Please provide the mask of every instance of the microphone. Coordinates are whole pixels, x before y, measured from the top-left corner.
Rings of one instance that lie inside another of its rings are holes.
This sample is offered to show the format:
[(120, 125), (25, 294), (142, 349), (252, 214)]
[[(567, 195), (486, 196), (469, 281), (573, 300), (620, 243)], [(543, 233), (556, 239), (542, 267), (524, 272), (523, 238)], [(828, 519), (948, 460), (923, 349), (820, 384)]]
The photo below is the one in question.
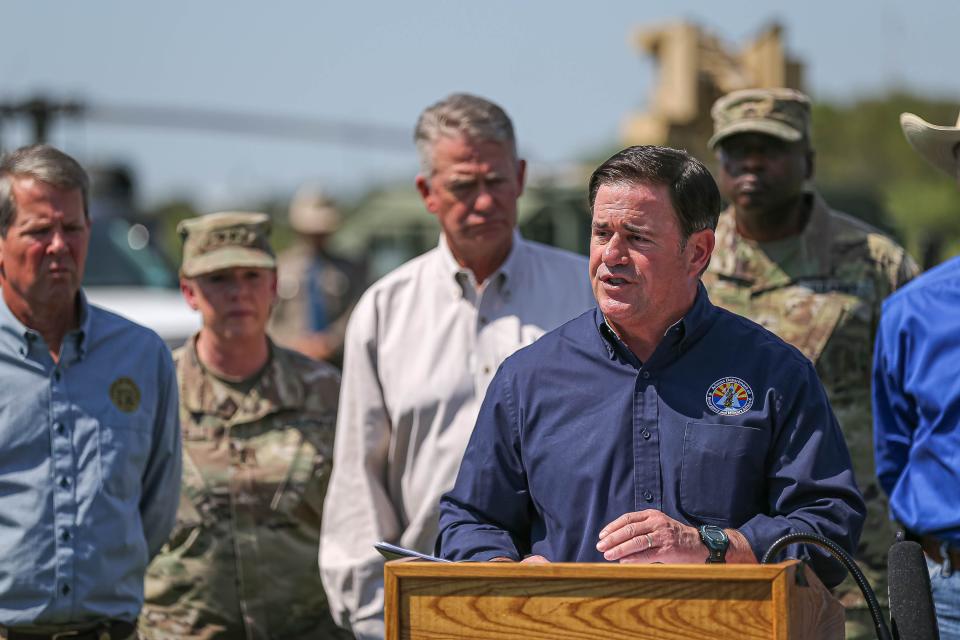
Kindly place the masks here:
[[(791, 544), (799, 543), (812, 544), (826, 550), (845, 567), (854, 579), (864, 596), (874, 624), (877, 638), (881, 640), (891, 640), (892, 637), (882, 614), (881, 609), (874, 592), (866, 578), (851, 556), (838, 544), (822, 535), (814, 533), (794, 532), (785, 535), (775, 541), (763, 556), (759, 563), (766, 564), (773, 562), (779, 552)], [(927, 636), (913, 636), (913, 638), (926, 640)], [(926, 586), (929, 592), (929, 578)], [(929, 637), (938, 639), (935, 635)]]
[(894, 638), (900, 640), (940, 640), (929, 575), (922, 548), (918, 543), (910, 541), (901, 541), (892, 545), (888, 553), (888, 587), (892, 629)]

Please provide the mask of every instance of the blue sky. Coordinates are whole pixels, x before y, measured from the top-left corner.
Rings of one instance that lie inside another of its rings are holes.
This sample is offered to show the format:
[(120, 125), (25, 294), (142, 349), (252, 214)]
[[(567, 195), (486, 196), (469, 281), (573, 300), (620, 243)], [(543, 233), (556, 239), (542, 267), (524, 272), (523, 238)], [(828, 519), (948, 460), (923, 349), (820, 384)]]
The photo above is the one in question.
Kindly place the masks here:
[[(955, 0), (758, 2), (628, 2), (529, 2), (497, 0), (475, 3), (434, 0), (394, 2), (192, 2), (169, 0), (164, 3), (15, 1), (3, 3), (3, 37), (0, 41), (0, 101), (23, 99), (37, 92), (99, 104), (178, 106), (370, 122), (411, 129), (421, 108), (452, 91), (466, 90), (498, 100), (514, 118), (522, 150), (536, 167), (557, 167), (616, 140), (620, 123), (628, 111), (643, 108), (654, 81), (653, 67), (628, 42), (636, 28), (678, 19), (692, 19), (732, 44), (741, 44), (774, 19), (784, 24), (789, 52), (806, 62), (808, 87), (813, 97), (847, 100), (900, 87), (960, 102), (956, 28), (960, 25), (960, 3)], [(303, 179), (321, 180), (335, 193), (347, 196), (378, 182), (412, 179), (416, 171), (415, 150), (393, 152), (208, 133), (67, 123), (53, 130), (52, 141), (87, 162), (125, 160), (136, 170), (144, 204), (185, 194), (209, 209), (244, 206), (263, 195), (290, 193)], [(27, 140), (24, 131), (8, 126), (3, 131), (6, 147)]]

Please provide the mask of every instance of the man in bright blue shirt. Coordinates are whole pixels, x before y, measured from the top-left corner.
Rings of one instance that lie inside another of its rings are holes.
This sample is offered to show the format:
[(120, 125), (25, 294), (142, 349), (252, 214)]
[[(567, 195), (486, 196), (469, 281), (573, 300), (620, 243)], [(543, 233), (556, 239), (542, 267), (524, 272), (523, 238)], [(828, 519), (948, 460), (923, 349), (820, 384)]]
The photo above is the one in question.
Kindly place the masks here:
[[(892, 515), (903, 527), (907, 538), (921, 543), (927, 558), (941, 638), (960, 638), (960, 375), (960, 258), (954, 258), (920, 276), (885, 301), (875, 345), (873, 391), (876, 468), (880, 485), (889, 496)], [(927, 161), (960, 181), (960, 118), (956, 127), (932, 126), (913, 114), (902, 114), (900, 123), (909, 142)]]
[(0, 162), (0, 401), (0, 638), (33, 640), (68, 636), (73, 640), (130, 638), (143, 600), (143, 576), (148, 560), (162, 547), (174, 524), (179, 495), (180, 459), (177, 386), (170, 353), (156, 333), (89, 304), (80, 288), (89, 239), (86, 173), (75, 160), (50, 146), (39, 145), (16, 150)]
[[(754, 563), (779, 536), (797, 531), (823, 534), (851, 552), (856, 546), (865, 512), (845, 443), (811, 363), (795, 349), (753, 322), (713, 306), (700, 282), (714, 246), (713, 232), (721, 204), (715, 183), (706, 168), (684, 152), (658, 147), (631, 147), (610, 158), (591, 177), (590, 200), (594, 215), (589, 270), (598, 306), (506, 360), (489, 388), (454, 489), (442, 498), (438, 552), (450, 559), (551, 561), (690, 562), (719, 561)], [(843, 580), (842, 567), (811, 550), (814, 569), (828, 586)]]

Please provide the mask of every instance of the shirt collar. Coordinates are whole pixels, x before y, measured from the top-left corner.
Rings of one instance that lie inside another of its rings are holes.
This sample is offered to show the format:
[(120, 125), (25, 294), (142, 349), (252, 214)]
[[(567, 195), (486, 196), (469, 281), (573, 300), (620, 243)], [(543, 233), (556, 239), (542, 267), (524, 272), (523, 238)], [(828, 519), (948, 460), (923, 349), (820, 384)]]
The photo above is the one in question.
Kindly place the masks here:
[(0, 343), (6, 351), (19, 354), (24, 359), (30, 350), (30, 339), (29, 334), (36, 334), (20, 322), (9, 309), (1, 294), (0, 296)]
[(182, 406), (190, 413), (214, 415), (226, 421), (251, 422), (287, 407), (302, 407), (306, 398), (305, 391), (301, 378), (289, 375), (293, 368), (283, 350), (277, 348), (270, 340), (271, 361), (260, 375), (253, 387), (237, 402), (235, 398), (238, 394), (229, 392), (200, 363), (196, 350), (197, 333), (184, 346), (184, 351), (178, 363), (178, 378), (181, 382), (180, 390)]
[[(815, 190), (803, 194), (809, 213), (803, 229), (797, 238), (804, 259), (800, 262), (803, 272), (784, 273), (777, 264), (771, 261), (761, 249), (762, 245), (739, 235), (736, 229), (735, 214), (732, 205), (720, 215), (716, 231), (717, 243), (709, 269), (710, 273), (715, 273), (751, 284), (763, 273), (762, 286), (767, 287), (799, 278), (821, 276), (831, 271), (830, 243), (822, 240), (832, 237), (830, 212), (827, 204)], [(737, 250), (740, 245), (753, 248), (745, 254)]]
[(75, 334), (78, 356), (81, 360), (86, 355), (89, 343), (92, 323), (91, 318), (91, 307), (83, 290), (81, 288), (78, 292), (78, 308), (79, 318), (78, 329), (67, 334), (68, 337)]
[[(459, 264), (450, 249), (445, 235), (441, 232), (438, 244), (441, 270), (445, 281), (450, 283), (450, 291), (458, 298), (464, 295), (463, 287), (467, 285), (475, 286), (475, 279), (472, 272)], [(518, 274), (522, 269), (522, 253), (521, 245), (526, 242), (516, 227), (513, 232), (513, 239), (510, 251), (501, 266), (488, 278), (488, 282), (498, 285), (501, 290), (505, 289), (512, 280), (516, 280)]]
[[(668, 328), (649, 361), (654, 362), (660, 360), (664, 352), (680, 353), (703, 334), (709, 326), (715, 308), (710, 300), (703, 283), (699, 281), (696, 295), (693, 304), (684, 316)], [(595, 320), (600, 335), (611, 359), (619, 357), (639, 368), (643, 364), (608, 324), (598, 306), (595, 311)]]
[[(23, 324), (10, 310), (0, 294), (0, 345), (24, 358), (28, 355), (33, 343), (42, 338), (39, 333)], [(91, 320), (90, 306), (84, 293), (81, 288), (78, 292), (78, 310), (80, 319), (78, 328), (70, 331), (64, 336), (64, 344), (70, 342), (76, 345), (77, 358), (82, 359), (86, 353), (90, 334)]]

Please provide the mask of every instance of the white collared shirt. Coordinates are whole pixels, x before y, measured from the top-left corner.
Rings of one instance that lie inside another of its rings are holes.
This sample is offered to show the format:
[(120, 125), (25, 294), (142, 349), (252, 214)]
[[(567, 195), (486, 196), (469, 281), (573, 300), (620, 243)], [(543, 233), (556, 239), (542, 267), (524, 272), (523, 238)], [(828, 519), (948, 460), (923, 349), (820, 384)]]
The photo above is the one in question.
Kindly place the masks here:
[(438, 247), (396, 269), (372, 286), (360, 300), (348, 325), (332, 475), (325, 503), (320, 550), (321, 572), (334, 618), (362, 638), (383, 636), (383, 562), (372, 544), (381, 540), (432, 554), (437, 528), (439, 496), (451, 489), (486, 390), (501, 362), (515, 351), (595, 305), (584, 257), (526, 240), (516, 233), (510, 254), (501, 267), (478, 288), (472, 273), (458, 265), (442, 237)]

